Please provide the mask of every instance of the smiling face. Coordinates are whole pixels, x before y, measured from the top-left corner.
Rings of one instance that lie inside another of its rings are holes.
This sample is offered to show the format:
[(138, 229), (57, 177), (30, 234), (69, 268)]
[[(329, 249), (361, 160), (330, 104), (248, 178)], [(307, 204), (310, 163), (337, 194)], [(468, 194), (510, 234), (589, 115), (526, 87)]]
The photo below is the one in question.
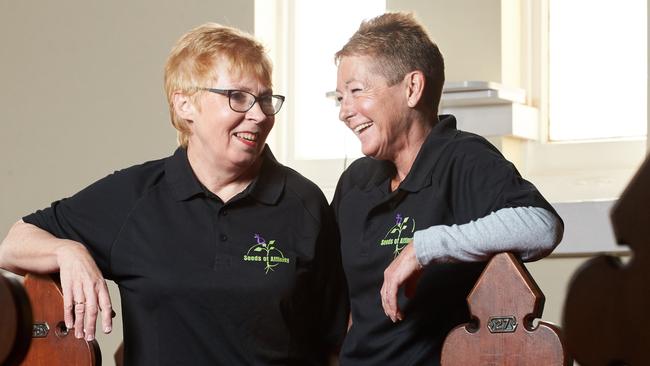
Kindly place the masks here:
[(394, 160), (396, 156), (405, 145), (405, 141), (410, 123), (407, 117), (409, 109), (403, 83), (399, 82), (391, 87), (385, 78), (379, 73), (374, 71), (376, 66), (372, 58), (368, 56), (347, 56), (340, 59), (337, 76), (337, 98), (340, 102), (340, 108), (339, 119), (345, 123), (355, 134), (360, 139), (364, 155), (383, 160)]
[[(189, 113), (188, 117), (190, 132), (188, 143), (188, 152), (212, 166), (230, 170), (244, 170), (252, 166), (261, 154), (268, 136), (274, 124), (274, 117), (264, 115), (257, 101), (248, 112), (236, 112), (229, 107), (229, 96), (201, 90), (195, 104), (186, 105)], [(241, 73), (232, 73), (227, 62), (218, 62), (216, 66), (219, 79), (212, 85), (206, 85), (205, 87), (220, 89), (233, 89), (242, 90), (258, 96), (272, 94), (272, 90), (255, 76)]]

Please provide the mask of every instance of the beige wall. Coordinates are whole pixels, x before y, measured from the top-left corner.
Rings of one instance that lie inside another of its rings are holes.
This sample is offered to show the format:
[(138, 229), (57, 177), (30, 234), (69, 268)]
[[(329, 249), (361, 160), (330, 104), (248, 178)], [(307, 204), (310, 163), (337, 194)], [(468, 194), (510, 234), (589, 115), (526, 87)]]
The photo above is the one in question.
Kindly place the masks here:
[(446, 77), (447, 81), (455, 81), (474, 80), (499, 82), (502, 78), (501, 71), (501, 0), (461, 0), (457, 1), (443, 0), (387, 0), (387, 9), (391, 11), (406, 11), (413, 12), (417, 18), (425, 25), (431, 37), (441, 50), (445, 59)]
[(0, 42), (2, 46), (0, 74), (0, 102), (3, 108), (0, 177), (0, 232), (5, 232), (18, 217), (58, 198), (75, 192), (87, 184), (115, 170), (140, 162), (164, 156), (172, 152), (176, 145), (175, 129), (170, 125), (162, 84), (163, 66), (169, 49), (183, 32), (206, 21), (215, 21), (253, 31), (253, 1), (185, 1), (181, 3), (174, 1), (103, 1), (69, 0), (57, 2), (30, 1), (4, 1), (0, 3)]
[[(53, 200), (70, 195), (97, 179), (115, 170), (141, 162), (169, 155), (176, 146), (176, 134), (169, 121), (162, 83), (163, 67), (168, 51), (181, 34), (199, 24), (209, 21), (235, 26), (250, 32), (254, 30), (254, 1), (198, 0), (180, 1), (160, 0), (134, 1), (121, 0), (113, 1), (84, 0), (45, 1), (0, 1), (0, 104), (2, 111), (0, 154), (0, 232), (3, 237), (10, 225), (23, 215), (49, 204)], [(104, 358), (104, 365), (113, 365), (113, 352), (121, 338), (121, 319), (118, 315), (112, 336), (99, 338)], [(112, 287), (113, 302), (119, 315), (119, 296)]]

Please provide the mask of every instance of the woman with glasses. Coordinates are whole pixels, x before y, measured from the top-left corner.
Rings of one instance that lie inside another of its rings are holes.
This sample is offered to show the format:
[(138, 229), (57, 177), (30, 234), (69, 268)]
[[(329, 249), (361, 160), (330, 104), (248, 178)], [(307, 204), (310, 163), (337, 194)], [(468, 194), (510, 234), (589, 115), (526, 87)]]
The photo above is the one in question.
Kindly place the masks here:
[(245, 365), (249, 364), (326, 365), (328, 352), (338, 345), (347, 321), (338, 239), (333, 217), (322, 191), (304, 177), (278, 163), (265, 142), (285, 98), (272, 92), (271, 64), (262, 46), (248, 34), (216, 24), (205, 24), (185, 34), (172, 49), (165, 68), (165, 87), (173, 126), (178, 130), (179, 148), (169, 157), (117, 171), (72, 196), (23, 218), (13, 226), (0, 247), (0, 266), (20, 274), (28, 272), (59, 272), (63, 289), (66, 325), (80, 338), (93, 339), (98, 311), (103, 332), (111, 332), (111, 304), (104, 278), (116, 281), (121, 293), (126, 365)]

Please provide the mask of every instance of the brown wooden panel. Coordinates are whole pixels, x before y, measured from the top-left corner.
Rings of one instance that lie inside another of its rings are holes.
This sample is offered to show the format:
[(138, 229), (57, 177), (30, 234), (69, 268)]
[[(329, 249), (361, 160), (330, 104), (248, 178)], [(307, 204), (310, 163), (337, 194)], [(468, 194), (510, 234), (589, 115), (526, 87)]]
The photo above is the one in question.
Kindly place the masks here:
[(512, 253), (500, 253), (492, 258), (468, 297), (468, 303), (475, 323), (459, 325), (450, 332), (443, 346), (441, 362), (443, 366), (492, 365), (512, 366), (517, 365), (568, 365), (572, 362), (565, 349), (559, 328), (552, 324), (540, 321), (537, 326), (533, 326), (533, 320), (541, 317), (544, 303), (544, 296), (521, 263)]
[(581, 365), (620, 365), (643, 366), (650, 365), (650, 338), (646, 332), (650, 327), (650, 318), (646, 315), (650, 308), (650, 160), (648, 157), (612, 210), (611, 215), (614, 232), (618, 243), (628, 245), (632, 251), (632, 259), (625, 265), (618, 258), (604, 255), (591, 259), (577, 270), (570, 283), (564, 309), (563, 324), (570, 352)]
[(31, 301), (33, 313), (33, 322), (37, 327), (48, 328), (41, 338), (33, 335), (31, 347), (21, 366), (90, 366), (101, 365), (101, 355), (98, 344), (95, 340), (88, 342), (83, 339), (75, 339), (73, 330), (67, 332), (63, 319), (63, 297), (57, 276), (28, 274), (25, 279), (24, 285)]
[(0, 365), (16, 365), (22, 361), (28, 350), (31, 338), (31, 330), (32, 316), (30, 304), (27, 295), (18, 279), (6, 277), (0, 273)]

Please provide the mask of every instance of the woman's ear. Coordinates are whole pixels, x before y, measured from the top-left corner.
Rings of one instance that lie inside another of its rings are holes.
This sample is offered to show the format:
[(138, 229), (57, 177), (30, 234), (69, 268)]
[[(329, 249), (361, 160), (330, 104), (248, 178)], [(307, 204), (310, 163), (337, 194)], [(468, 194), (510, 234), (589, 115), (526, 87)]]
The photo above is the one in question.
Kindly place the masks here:
[(177, 115), (186, 121), (191, 122), (194, 120), (195, 114), (196, 109), (188, 96), (181, 92), (175, 92), (172, 96), (172, 101), (174, 110)]
[(422, 71), (416, 70), (406, 74), (404, 81), (406, 84), (406, 91), (407, 103), (409, 107), (414, 108), (419, 102), (423, 97), (426, 79)]

